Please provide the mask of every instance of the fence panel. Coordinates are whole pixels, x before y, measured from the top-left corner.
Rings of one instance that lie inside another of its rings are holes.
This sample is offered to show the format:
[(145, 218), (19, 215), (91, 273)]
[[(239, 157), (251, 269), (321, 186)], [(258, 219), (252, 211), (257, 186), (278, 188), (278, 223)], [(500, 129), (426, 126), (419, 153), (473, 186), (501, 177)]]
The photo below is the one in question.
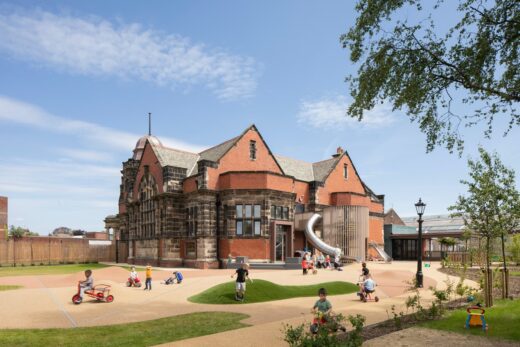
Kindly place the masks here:
[(0, 240), (0, 266), (25, 265), (44, 265), (88, 262), (115, 261), (115, 245), (89, 245), (89, 240), (85, 239), (64, 238), (42, 237), (25, 237), (17, 239)]

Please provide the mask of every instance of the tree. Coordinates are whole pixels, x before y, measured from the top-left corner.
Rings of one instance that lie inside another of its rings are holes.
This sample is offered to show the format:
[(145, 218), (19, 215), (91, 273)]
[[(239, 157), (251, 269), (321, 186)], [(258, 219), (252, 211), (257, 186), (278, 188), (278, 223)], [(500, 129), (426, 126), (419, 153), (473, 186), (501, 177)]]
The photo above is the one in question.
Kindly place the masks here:
[[(496, 153), (491, 155), (481, 147), (479, 148), (480, 160), (476, 161), (469, 159), (468, 164), (470, 180), (461, 180), (462, 184), (466, 185), (468, 189), (468, 196), (459, 196), (455, 205), (448, 207), (453, 212), (452, 216), (461, 216), (464, 221), (466, 228), (485, 240), (486, 272), (489, 273), (490, 265), (491, 242), (499, 236), (503, 241), (508, 232), (514, 229), (520, 219), (520, 195), (515, 186), (515, 175), (514, 170), (505, 167)], [(502, 242), (502, 252), (505, 258), (504, 242)], [(506, 263), (504, 258), (504, 268), (506, 268)]]
[[(451, 246), (451, 247), (455, 246), (457, 242), (454, 238), (450, 237), (444, 237), (438, 240), (441, 246), (441, 254), (443, 250), (444, 247), (444, 250), (449, 251), (449, 247)], [(453, 248), (452, 249), (453, 251)]]
[(9, 229), (9, 236), (13, 237), (14, 238), (20, 238), (26, 236), (39, 236), (39, 234), (35, 232), (33, 232), (26, 228), (24, 228), (17, 226), (11, 225), (11, 227)]
[(79, 229), (74, 229), (76, 230), (72, 230), (71, 233), (74, 236), (84, 236), (86, 233), (86, 231)]
[[(460, 125), (471, 126), (484, 121), (487, 125), (484, 136), (491, 137), (495, 115), (508, 120), (504, 135), (515, 125), (520, 125), (520, 111), (516, 108), (520, 100), (520, 2), (516, 0), (459, 0), (455, 10), (453, 1), (438, 0), (423, 10), (420, 0), (359, 0), (356, 6), (358, 14), (355, 24), (339, 38), (344, 48), (349, 48), (351, 62), (360, 64), (356, 75), (347, 76), (353, 100), (347, 111), (347, 115), (362, 120), (365, 111), (373, 108), (377, 103), (390, 102), (394, 109), (404, 109), (411, 120), (418, 123), (421, 131), (426, 134), (428, 153), (438, 146), (445, 146), (451, 153), (455, 148), (461, 155), (463, 148), (463, 137), (459, 132)], [(459, 17), (459, 21), (447, 30), (441, 30), (447, 21), (446, 16), (442, 16), (443, 23), (435, 23), (431, 15), (456, 10)], [(466, 114), (459, 114), (454, 108), (455, 99), (463, 103)], [(395, 19), (404, 14), (413, 19)]]
[(10, 236), (16, 239), (16, 238), (20, 238), (24, 236), (29, 230), (18, 226), (16, 227), (13, 225), (12, 224), (9, 230), (9, 236)]

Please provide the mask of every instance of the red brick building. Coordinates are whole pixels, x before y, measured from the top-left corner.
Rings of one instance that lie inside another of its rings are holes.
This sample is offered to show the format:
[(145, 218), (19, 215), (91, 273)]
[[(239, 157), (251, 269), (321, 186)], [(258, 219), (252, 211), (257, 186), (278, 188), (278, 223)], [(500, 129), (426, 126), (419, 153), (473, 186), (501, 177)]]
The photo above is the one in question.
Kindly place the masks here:
[(8, 230), (8, 198), (6, 197), (0, 196), (0, 237), (4, 238), (7, 234)]
[(128, 249), (128, 263), (149, 264), (168, 266), (217, 267), (228, 255), (249, 257), (250, 261), (268, 262), (281, 261), (307, 245), (303, 230), (295, 222), (295, 216), (304, 212), (320, 212), (329, 206), (364, 206), (369, 234), (364, 244), (375, 243), (383, 246), (383, 226), (384, 196), (374, 194), (361, 179), (348, 153), (340, 149), (328, 160), (311, 163), (275, 155), (253, 124), (238, 136), (200, 153), (192, 153), (165, 147), (155, 136), (144, 136), (138, 141), (132, 158), (123, 163), (118, 215), (105, 219), (116, 231), (116, 239)]

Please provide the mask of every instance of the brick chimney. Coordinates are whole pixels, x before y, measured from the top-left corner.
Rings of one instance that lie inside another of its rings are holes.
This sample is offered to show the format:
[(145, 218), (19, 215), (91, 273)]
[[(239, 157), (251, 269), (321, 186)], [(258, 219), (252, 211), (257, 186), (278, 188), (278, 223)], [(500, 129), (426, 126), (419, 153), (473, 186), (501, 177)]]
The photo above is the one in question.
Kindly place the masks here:
[(337, 148), (336, 153), (331, 156), (335, 158), (337, 158), (335, 157), (341, 156), (344, 152), (343, 148), (340, 146), (338, 147)]

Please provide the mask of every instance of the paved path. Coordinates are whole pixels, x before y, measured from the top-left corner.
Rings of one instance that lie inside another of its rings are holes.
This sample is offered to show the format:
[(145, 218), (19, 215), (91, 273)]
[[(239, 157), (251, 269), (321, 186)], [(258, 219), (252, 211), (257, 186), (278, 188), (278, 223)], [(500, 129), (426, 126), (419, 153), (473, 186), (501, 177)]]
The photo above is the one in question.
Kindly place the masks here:
[[(129, 272), (119, 267), (111, 267), (93, 271), (95, 282), (111, 284), (115, 298), (113, 303), (99, 303), (88, 300), (80, 305), (72, 305), (71, 298), (76, 290), (75, 283), (82, 278), (82, 274), (17, 277), (0, 277), (0, 284), (23, 284), (25, 289), (0, 292), (0, 303), (4, 317), (11, 317), (7, 320), (0, 320), (0, 328), (60, 328), (116, 324), (154, 319), (193, 312), (216, 311), (239, 312), (251, 316), (243, 321), (254, 326), (232, 331), (182, 341), (171, 346), (232, 346), (234, 341), (241, 346), (284, 345), (281, 329), (283, 323), (296, 324), (311, 321), (310, 309), (317, 298), (298, 298), (264, 303), (229, 305), (210, 305), (189, 303), (187, 298), (217, 284), (230, 281), (231, 270), (206, 270), (184, 269), (185, 281), (180, 285), (167, 286), (159, 284), (160, 280), (168, 277), (171, 272), (154, 270), (153, 290), (149, 292), (136, 288), (126, 288), (124, 284)], [(391, 264), (369, 263), (369, 267), (378, 283), (377, 294), (382, 300), (378, 303), (361, 303), (354, 294), (334, 296), (329, 297), (336, 312), (346, 314), (360, 313), (367, 317), (367, 325), (387, 319), (387, 312), (393, 304), (404, 311), (404, 300), (408, 295), (406, 291), (407, 286), (403, 281), (413, 279), (415, 262), (395, 262)], [(345, 267), (343, 272), (323, 270), (316, 275), (301, 276), (301, 270), (251, 270), (252, 277), (268, 280), (279, 284), (300, 285), (342, 280), (356, 283), (359, 272), (359, 263)], [(425, 287), (432, 285), (442, 286), (447, 276), (437, 271), (438, 265), (434, 263), (431, 268), (425, 268)], [(430, 297), (429, 290), (424, 290), (425, 300)]]

